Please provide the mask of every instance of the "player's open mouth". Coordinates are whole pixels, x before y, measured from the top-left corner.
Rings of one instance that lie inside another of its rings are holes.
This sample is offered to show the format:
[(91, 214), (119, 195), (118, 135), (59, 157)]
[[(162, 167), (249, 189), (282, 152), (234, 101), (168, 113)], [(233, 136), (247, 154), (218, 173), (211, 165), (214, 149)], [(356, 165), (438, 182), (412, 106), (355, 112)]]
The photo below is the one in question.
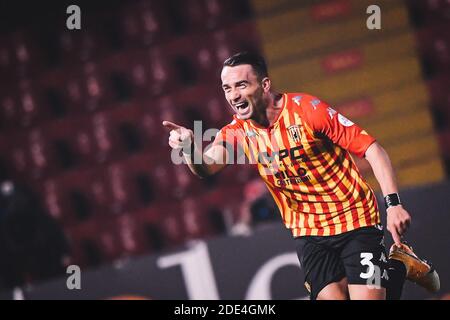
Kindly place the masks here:
[(249, 107), (249, 103), (246, 101), (236, 104), (235, 105), (235, 106), (238, 110), (240, 113), (244, 113), (248, 111)]

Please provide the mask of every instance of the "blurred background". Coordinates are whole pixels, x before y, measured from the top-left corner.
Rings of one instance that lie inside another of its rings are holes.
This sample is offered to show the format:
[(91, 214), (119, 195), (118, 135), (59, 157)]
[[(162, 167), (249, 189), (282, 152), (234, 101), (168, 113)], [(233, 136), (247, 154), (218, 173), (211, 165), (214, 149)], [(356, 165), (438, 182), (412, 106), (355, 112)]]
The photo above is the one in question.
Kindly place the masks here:
[[(277, 90), (284, 92), (306, 92), (319, 97), (374, 135), (387, 150), (395, 167), (401, 189), (426, 205), (427, 195), (442, 194), (432, 205), (440, 205), (442, 216), (433, 222), (445, 229), (449, 223), (448, 211), (450, 156), (450, 2), (445, 0), (221, 0), (38, 1), (4, 1), (0, 5), (0, 290), (35, 286), (64, 276), (68, 264), (76, 264), (87, 270), (147, 256), (155, 256), (174, 250), (196, 239), (210, 240), (252, 235), (260, 226), (273, 224), (281, 227), (279, 213), (254, 168), (241, 165), (231, 166), (215, 177), (203, 180), (196, 179), (185, 166), (172, 165), (167, 131), (161, 125), (162, 120), (169, 120), (191, 128), (194, 120), (203, 120), (203, 129), (220, 128), (230, 122), (232, 113), (223, 96), (219, 77), (223, 60), (234, 53), (245, 50), (261, 52), (267, 59), (270, 76)], [(381, 9), (381, 30), (368, 30), (366, 7), (376, 3)], [(81, 8), (81, 30), (68, 30), (66, 9), (73, 3)], [(358, 166), (377, 193), (379, 188), (367, 162), (359, 159)], [(446, 236), (439, 240), (444, 250), (442, 259), (449, 265), (448, 240)], [(425, 255), (431, 243), (422, 243)], [(426, 206), (419, 214), (429, 215)], [(414, 216), (416, 207), (408, 207)]]

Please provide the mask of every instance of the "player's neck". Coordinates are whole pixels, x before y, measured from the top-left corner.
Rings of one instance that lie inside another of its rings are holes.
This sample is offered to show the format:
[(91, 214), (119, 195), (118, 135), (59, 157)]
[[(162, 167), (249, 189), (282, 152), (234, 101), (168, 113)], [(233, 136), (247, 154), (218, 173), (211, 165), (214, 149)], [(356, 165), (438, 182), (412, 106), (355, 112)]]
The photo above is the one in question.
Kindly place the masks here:
[(267, 102), (265, 109), (260, 112), (255, 114), (255, 117), (251, 119), (254, 123), (258, 125), (266, 128), (271, 126), (275, 123), (278, 118), (279, 114), (281, 111), (283, 104), (282, 94), (273, 92), (275, 93), (271, 93)]

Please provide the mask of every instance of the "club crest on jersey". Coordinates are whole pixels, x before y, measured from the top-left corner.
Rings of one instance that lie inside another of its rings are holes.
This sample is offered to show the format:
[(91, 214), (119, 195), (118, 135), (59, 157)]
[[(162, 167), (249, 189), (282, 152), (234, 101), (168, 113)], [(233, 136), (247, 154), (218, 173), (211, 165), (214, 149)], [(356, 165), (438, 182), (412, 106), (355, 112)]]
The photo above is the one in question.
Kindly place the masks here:
[(294, 142), (299, 143), (301, 139), (300, 129), (299, 125), (292, 125), (288, 127), (288, 131), (291, 138)]

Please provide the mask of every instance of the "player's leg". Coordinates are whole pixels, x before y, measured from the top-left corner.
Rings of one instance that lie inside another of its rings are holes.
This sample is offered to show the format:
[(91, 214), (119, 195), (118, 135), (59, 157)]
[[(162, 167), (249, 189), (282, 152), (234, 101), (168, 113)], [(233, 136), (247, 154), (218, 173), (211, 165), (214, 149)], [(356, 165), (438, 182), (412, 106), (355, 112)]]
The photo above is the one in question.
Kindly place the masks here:
[(347, 278), (343, 278), (343, 279), (337, 282), (334, 282), (329, 284), (322, 289), (320, 291), (317, 295), (317, 300), (348, 300), (349, 296), (348, 295), (348, 285)]
[(351, 300), (386, 300), (386, 289), (381, 287), (380, 288), (368, 286), (369, 285), (361, 285), (350, 284), (348, 287), (349, 295)]
[(386, 291), (388, 276), (386, 268), (386, 262), (387, 262), (384, 244), (384, 236), (383, 231), (375, 227), (363, 227), (348, 233), (341, 254), (341, 258), (345, 268), (349, 286), (349, 291), (350, 299), (363, 300), (382, 300), (386, 299)]
[(313, 239), (317, 237), (298, 237), (296, 241), (297, 252), (301, 266), (305, 276), (305, 286), (310, 294), (311, 300), (339, 300), (348, 299), (348, 294), (347, 281), (345, 277), (345, 270), (339, 258), (339, 255), (323, 245), (319, 244)]
[(437, 272), (430, 263), (425, 260), (419, 258), (410, 245), (403, 243), (399, 246), (393, 245), (390, 250), (388, 265), (389, 271), (388, 293), (387, 295), (389, 300), (396, 300), (400, 299), (404, 281), (407, 279), (421, 286), (430, 292), (435, 293), (440, 289), (440, 280)]
[(406, 269), (405, 265), (401, 261), (394, 259), (388, 259), (387, 266), (388, 274), (389, 278), (387, 283), (386, 294), (386, 300), (400, 300), (403, 289), (403, 286), (406, 279)]

